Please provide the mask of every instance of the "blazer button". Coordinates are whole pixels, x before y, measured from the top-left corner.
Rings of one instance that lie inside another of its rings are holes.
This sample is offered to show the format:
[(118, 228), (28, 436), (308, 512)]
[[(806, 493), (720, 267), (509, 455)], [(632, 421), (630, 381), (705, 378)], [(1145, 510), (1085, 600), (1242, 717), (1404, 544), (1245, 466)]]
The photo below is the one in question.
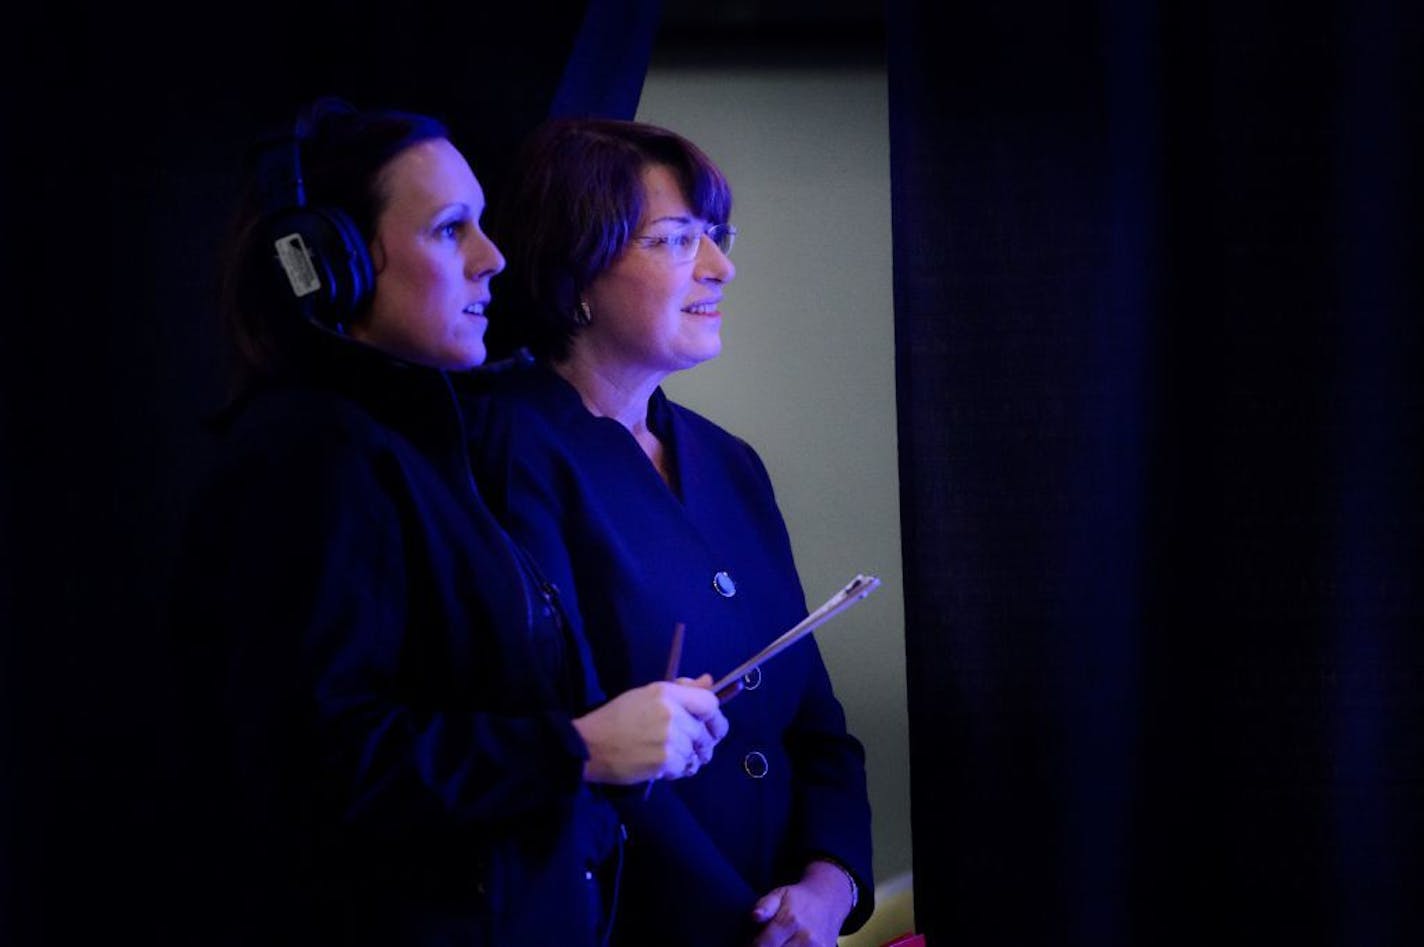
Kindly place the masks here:
[(760, 779), (766, 776), (770, 766), (765, 756), (759, 751), (751, 751), (744, 757), (743, 764), (744, 771), (753, 779)]
[(714, 576), (712, 582), (714, 590), (720, 595), (727, 598), (733, 597), (736, 593), (736, 587), (734, 582), (730, 575), (724, 571), (719, 571)]
[(762, 673), (759, 666), (753, 668), (742, 677), (743, 689), (747, 691), (751, 691), (757, 689), (762, 682)]

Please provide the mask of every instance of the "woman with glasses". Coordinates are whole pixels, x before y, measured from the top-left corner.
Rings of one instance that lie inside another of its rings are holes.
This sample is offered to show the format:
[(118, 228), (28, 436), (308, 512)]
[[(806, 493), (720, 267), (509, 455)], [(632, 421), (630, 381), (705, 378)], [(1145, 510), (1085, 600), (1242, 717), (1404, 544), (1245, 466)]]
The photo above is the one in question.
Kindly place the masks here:
[[(524, 346), (535, 356), (531, 367), (503, 375), (469, 399), (478, 477), (496, 513), (539, 562), (589, 639), (600, 681), (610, 692), (689, 672), (724, 674), (805, 616), (807, 608), (785, 527), (764, 465), (750, 445), (664, 395), (661, 381), (719, 355), (723, 297), (734, 278), (731, 188), (703, 151), (674, 132), (644, 124), (606, 119), (557, 119), (542, 126), (526, 144), (511, 190), (493, 212), (492, 230), (508, 257), (511, 306), (492, 316), (491, 340), (502, 351)], [(871, 911), (870, 821), (862, 746), (849, 733), (816, 644), (809, 639), (742, 679), (739, 697), (723, 706), (731, 730), (697, 777), (619, 793), (617, 800), (628, 834), (615, 944), (737, 945), (825, 944), (860, 926)]]
[(621, 833), (609, 786), (695, 774), (727, 727), (713, 695), (688, 681), (600, 694), (582, 643), (531, 558), (500, 528), (473, 484), (453, 378), (485, 362), (485, 307), (506, 260), (481, 228), (484, 190), (438, 120), (402, 112), (365, 111), (325, 98), (302, 112), (298, 129), (258, 149), (223, 271), (228, 324), (243, 378), (237, 397), (219, 420), (219, 459), (192, 508), (172, 617), (195, 656), (191, 719), (199, 792), (224, 795), (201, 832), (215, 927), (194, 943), (309, 947), (602, 944), (614, 910)]

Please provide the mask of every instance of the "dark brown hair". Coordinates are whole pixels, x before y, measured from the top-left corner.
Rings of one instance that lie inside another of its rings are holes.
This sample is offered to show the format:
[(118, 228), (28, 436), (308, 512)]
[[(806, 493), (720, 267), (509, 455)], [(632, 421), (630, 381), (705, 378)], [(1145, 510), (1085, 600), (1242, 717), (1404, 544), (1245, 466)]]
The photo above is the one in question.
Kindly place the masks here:
[(491, 354), (504, 354), (523, 346), (540, 358), (563, 359), (578, 328), (573, 314), (583, 291), (619, 257), (641, 220), (644, 198), (642, 172), (651, 165), (665, 165), (673, 172), (693, 213), (713, 225), (729, 221), (733, 196), (724, 175), (699, 147), (672, 131), (645, 123), (605, 118), (560, 118), (547, 121), (529, 136), (519, 154), (510, 188), (492, 209), (490, 233), (509, 261), (504, 285), (496, 291), (489, 336)]
[[(368, 246), (388, 199), (382, 185), (382, 173), (393, 159), (415, 144), (449, 137), (445, 124), (429, 116), (387, 109), (360, 110), (340, 98), (322, 97), (302, 109), (293, 128), (280, 130), (254, 145), (247, 156), (243, 190), (231, 222), (221, 262), (220, 304), (225, 332), (235, 357), (233, 388), (240, 390), (254, 379), (281, 370), (303, 349), (311, 332), (287, 293), (274, 291), (272, 248), (265, 238), (270, 217), (295, 206), (295, 189), (304, 189), (304, 206), (341, 211), (355, 228), (354, 238)], [(280, 158), (283, 148), (289, 159), (273, 162), (274, 151)]]

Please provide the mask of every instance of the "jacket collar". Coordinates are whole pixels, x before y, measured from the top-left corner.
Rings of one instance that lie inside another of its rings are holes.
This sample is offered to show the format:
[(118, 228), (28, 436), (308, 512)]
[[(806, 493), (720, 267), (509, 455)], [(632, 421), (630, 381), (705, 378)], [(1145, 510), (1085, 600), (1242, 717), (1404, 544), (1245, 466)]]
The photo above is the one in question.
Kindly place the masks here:
[(400, 433), (425, 453), (449, 463), (462, 453), (462, 419), (447, 372), (406, 361), (353, 339), (314, 333), (308, 336), (300, 351), (281, 371), (255, 381), (214, 418), (214, 425), (221, 429), (233, 422), (248, 402), (266, 392), (301, 389), (324, 391), (354, 403), (381, 424)]
[[(540, 360), (518, 374), (522, 380), (513, 383), (521, 386), (541, 403), (547, 412), (562, 425), (585, 423), (596, 416), (590, 413), (577, 389), (560, 375), (547, 362)], [(670, 404), (660, 385), (651, 394), (648, 405), (648, 424), (650, 429), (661, 438), (669, 437), (673, 434)]]

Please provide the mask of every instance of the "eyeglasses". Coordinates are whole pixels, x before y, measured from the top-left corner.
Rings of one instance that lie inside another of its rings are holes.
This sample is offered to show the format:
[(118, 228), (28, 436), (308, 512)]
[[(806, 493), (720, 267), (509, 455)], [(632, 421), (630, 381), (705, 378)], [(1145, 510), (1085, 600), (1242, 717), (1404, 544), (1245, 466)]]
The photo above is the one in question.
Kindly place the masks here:
[(630, 240), (647, 249), (660, 248), (678, 263), (689, 262), (696, 258), (702, 237), (706, 235), (724, 255), (729, 254), (738, 232), (736, 228), (728, 224), (719, 224), (700, 229), (695, 226), (665, 234), (633, 236)]

